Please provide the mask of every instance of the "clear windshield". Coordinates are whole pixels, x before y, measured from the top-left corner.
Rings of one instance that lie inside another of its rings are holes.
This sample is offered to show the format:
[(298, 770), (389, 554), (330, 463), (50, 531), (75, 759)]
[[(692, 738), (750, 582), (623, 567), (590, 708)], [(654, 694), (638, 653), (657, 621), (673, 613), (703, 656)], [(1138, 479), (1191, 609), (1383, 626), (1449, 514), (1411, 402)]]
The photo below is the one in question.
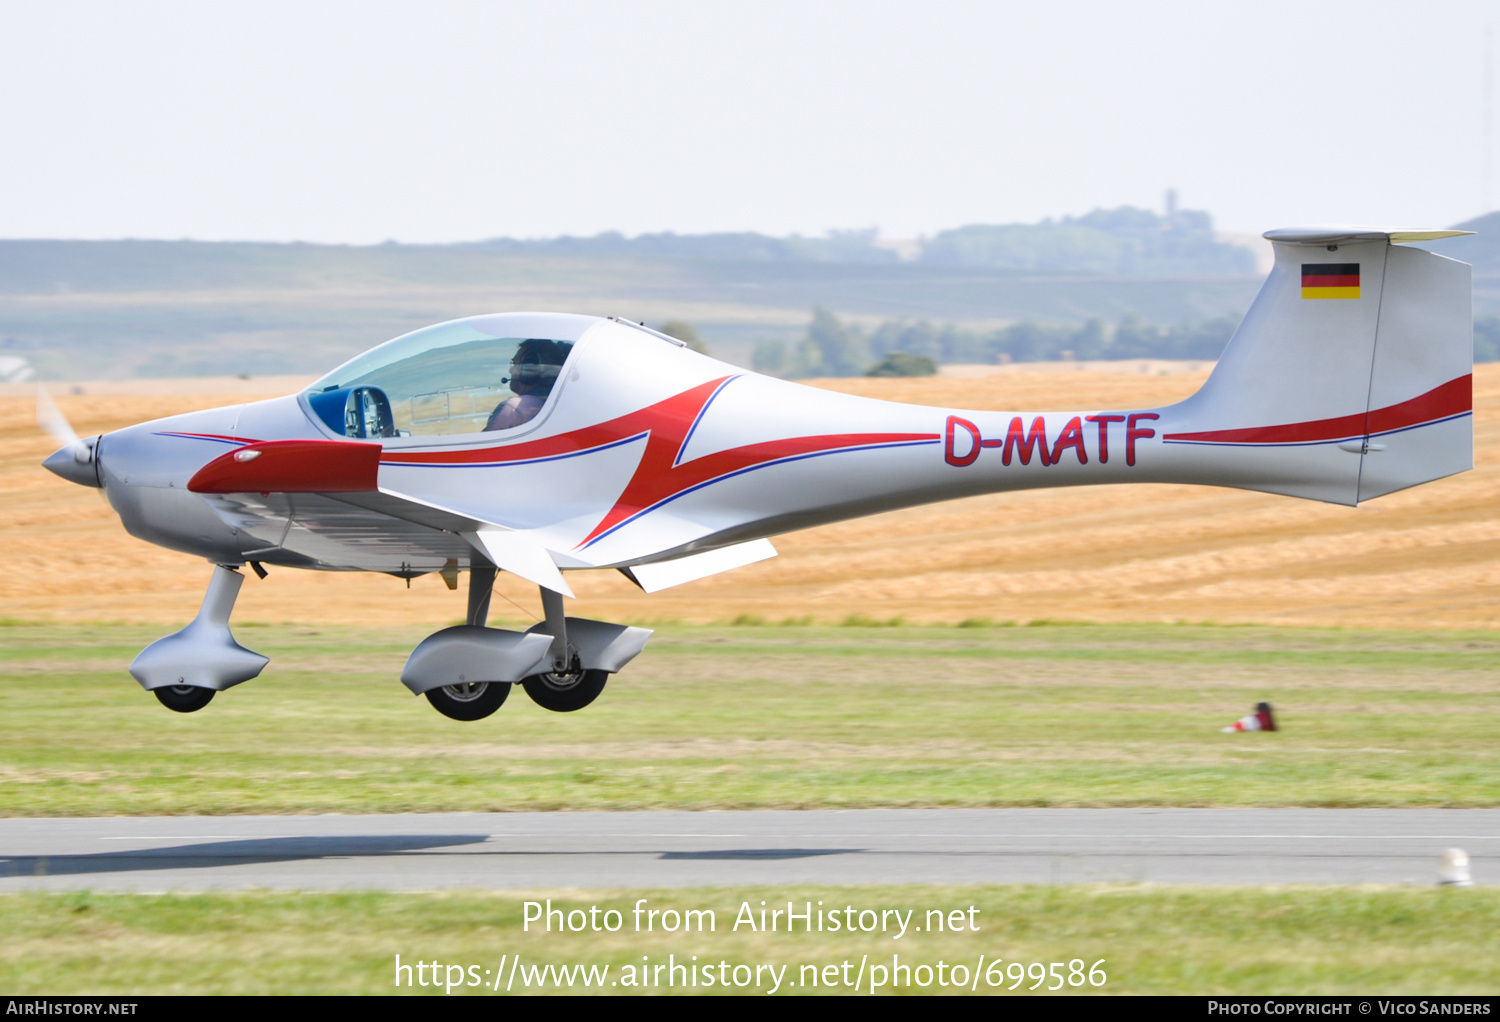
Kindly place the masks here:
[(307, 393), (313, 409), (333, 430), (353, 436), (427, 436), (509, 429), (526, 423), (541, 410), (556, 383), (573, 342), (537, 336), (499, 336), (482, 328), (523, 325), (505, 322), (508, 317), (488, 317), (480, 320), (460, 321), (425, 329), (372, 349), (315, 383)]

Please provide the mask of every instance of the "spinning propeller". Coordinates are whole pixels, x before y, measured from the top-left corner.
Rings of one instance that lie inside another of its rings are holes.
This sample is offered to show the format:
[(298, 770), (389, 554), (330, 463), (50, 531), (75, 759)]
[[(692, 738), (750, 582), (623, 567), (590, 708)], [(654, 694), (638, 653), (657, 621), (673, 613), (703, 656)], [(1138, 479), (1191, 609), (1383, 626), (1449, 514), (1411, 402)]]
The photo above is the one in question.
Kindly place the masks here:
[(39, 426), (63, 446), (43, 462), (43, 466), (63, 478), (82, 485), (100, 487), (95, 457), (95, 448), (99, 437), (81, 439), (43, 386), (39, 384), (38, 389), (36, 418)]

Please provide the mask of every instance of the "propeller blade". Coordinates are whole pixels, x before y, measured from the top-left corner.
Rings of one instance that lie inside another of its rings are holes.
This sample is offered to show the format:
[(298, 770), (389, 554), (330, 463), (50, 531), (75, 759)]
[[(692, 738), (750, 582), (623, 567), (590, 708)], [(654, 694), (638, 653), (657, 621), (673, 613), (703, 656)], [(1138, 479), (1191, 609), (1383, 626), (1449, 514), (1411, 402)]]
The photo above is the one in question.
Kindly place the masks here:
[(43, 467), (65, 479), (78, 484), (98, 488), (102, 487), (97, 466), (94, 462), (94, 443), (81, 439), (43, 386), (38, 384), (36, 419), (40, 427), (62, 446), (43, 462)]
[(66, 417), (57, 406), (43, 385), (38, 384), (36, 419), (39, 426), (61, 445), (70, 447), (81, 446), (81, 440), (71, 426)]

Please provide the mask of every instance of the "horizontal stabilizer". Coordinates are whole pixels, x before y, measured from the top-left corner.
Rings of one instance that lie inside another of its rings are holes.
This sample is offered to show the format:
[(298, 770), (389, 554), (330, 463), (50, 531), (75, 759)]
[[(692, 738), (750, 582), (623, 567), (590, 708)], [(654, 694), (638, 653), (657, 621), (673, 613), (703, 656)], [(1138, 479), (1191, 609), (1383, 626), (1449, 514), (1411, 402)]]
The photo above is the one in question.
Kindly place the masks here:
[(1393, 244), (1413, 243), (1474, 234), (1477, 232), (1463, 230), (1345, 225), (1315, 225), (1309, 226), (1273, 229), (1262, 236), (1271, 241), (1294, 244), (1335, 244), (1352, 241), (1388, 241)]

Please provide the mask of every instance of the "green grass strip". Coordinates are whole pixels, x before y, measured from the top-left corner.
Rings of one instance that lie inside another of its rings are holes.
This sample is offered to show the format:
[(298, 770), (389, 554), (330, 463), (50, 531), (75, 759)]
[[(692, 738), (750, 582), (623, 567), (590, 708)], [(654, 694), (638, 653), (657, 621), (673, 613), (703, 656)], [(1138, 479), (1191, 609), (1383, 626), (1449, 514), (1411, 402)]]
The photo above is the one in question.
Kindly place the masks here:
[[(129, 678), (124, 665), (165, 629), (118, 625), (13, 626), (0, 639), (0, 816), (593, 809), (938, 806), (1500, 806), (1500, 634), (1112, 625), (995, 628), (663, 625), (639, 659), (612, 680), (597, 703), (577, 713), (550, 713), (531, 703), (518, 686), (495, 716), (473, 723), (450, 722), (398, 684), (401, 665), (425, 630), (240, 625), (241, 642), (273, 658), (263, 677), (229, 690), (195, 715), (168, 712)], [(1283, 729), (1274, 734), (1219, 734), (1261, 699), (1274, 703)]]
[[(734, 965), (786, 966), (779, 993), (844, 993), (863, 959), (866, 990), (875, 964), (888, 967), (886, 993), (1010, 993), (1009, 964), (1054, 963), (1079, 981), (1064, 993), (1323, 994), (1492, 994), (1500, 983), (1500, 890), (1485, 889), (894, 886), (846, 888), (767, 888), (631, 891), (286, 894), (261, 892), (165, 895), (23, 894), (0, 896), (0, 986), (13, 994), (327, 993), (448, 994), (396, 971), (396, 963), (439, 962), (442, 980), (459, 979), (453, 994), (497, 995), (497, 973), (521, 960), (511, 993), (720, 993), (723, 986), (687, 983), (633, 970), (676, 962), (729, 977), (734, 992), (768, 992), (770, 973), (760, 972), (761, 986), (733, 987)], [(783, 916), (775, 933), (733, 926), (744, 906), (757, 915), (765, 907), (836, 912), (911, 911), (905, 937), (887, 915), (887, 932), (786, 932)], [(524, 902), (545, 900), (580, 923), (590, 908), (619, 911), (619, 932), (523, 930)], [(635, 932), (633, 910), (641, 898), (646, 911), (709, 909), (716, 915), (713, 932), (662, 932), (671, 915), (656, 915), (651, 932)], [(646, 978), (644, 987), (559, 983), (555, 971), (529, 983), (531, 968), (609, 966), (605, 982)], [(958, 932), (921, 930), (931, 911), (966, 924)], [(1102, 960), (1103, 987), (1091, 986), (1071, 962), (1086, 970)], [(953, 965), (964, 965), (969, 990), (953, 984)], [(904, 963), (915, 970), (904, 988), (892, 967)], [(950, 985), (938, 983), (939, 961)]]

